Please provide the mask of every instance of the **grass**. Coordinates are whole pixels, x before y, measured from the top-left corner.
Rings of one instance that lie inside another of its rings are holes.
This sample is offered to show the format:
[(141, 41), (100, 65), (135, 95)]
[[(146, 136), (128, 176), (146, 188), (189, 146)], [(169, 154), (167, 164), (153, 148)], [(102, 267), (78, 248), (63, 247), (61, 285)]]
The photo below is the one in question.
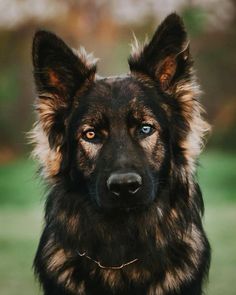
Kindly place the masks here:
[(31, 160), (27, 160), (22, 158), (7, 164), (0, 166), (0, 204), (1, 208), (6, 207), (27, 207), (39, 204), (39, 196), (42, 195), (43, 190), (40, 186), (39, 182), (36, 181), (36, 164)]
[(209, 203), (209, 206), (219, 204), (236, 204), (236, 154), (225, 154), (214, 152), (204, 154), (200, 160), (199, 175), (199, 179), (204, 196), (206, 207)]
[(207, 233), (211, 244), (212, 250), (212, 261), (210, 271), (209, 281), (208, 288), (206, 294), (213, 295), (220, 295), (224, 294), (229, 295), (235, 295), (236, 264), (236, 257), (235, 253), (236, 245), (235, 226), (236, 222), (236, 204), (234, 205), (222, 205), (212, 206), (207, 209), (205, 222), (206, 226)]
[(2, 209), (0, 212), (0, 230), (1, 234), (0, 239), (0, 294), (9, 295), (16, 295), (23, 294), (25, 295), (40, 294), (38, 286), (35, 281), (32, 269), (32, 263), (35, 250), (37, 246), (37, 238), (38, 240), (41, 224), (41, 217), (38, 210), (19, 208), (21, 209)]
[[(0, 294), (9, 295), (20, 295), (41, 294), (33, 276), (32, 265), (33, 258), (37, 245), (42, 225), (42, 201), (41, 197), (43, 190), (36, 181), (34, 175), (36, 168), (32, 161), (22, 159), (0, 167), (0, 283)], [(208, 287), (206, 291), (206, 295), (220, 295), (224, 294), (231, 295), (235, 294), (234, 286), (236, 270), (236, 257), (235, 253), (236, 245), (235, 227), (236, 221), (236, 155), (223, 154), (215, 152), (204, 154), (201, 160), (202, 165), (199, 169), (199, 177), (205, 200), (206, 210), (204, 224), (210, 240), (213, 251), (212, 262)]]

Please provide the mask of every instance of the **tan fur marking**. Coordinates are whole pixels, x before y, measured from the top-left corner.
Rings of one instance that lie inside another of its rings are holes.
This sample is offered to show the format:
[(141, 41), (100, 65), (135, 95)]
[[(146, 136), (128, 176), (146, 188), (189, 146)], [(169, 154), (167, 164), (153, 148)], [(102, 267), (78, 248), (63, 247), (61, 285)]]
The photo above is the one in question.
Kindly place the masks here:
[(41, 97), (37, 99), (36, 104), (36, 109), (39, 115), (39, 119), (45, 132), (48, 134), (54, 122), (55, 118), (55, 116), (58, 110), (64, 108), (65, 110), (67, 106), (63, 98), (59, 97), (55, 95), (55, 96), (48, 97), (44, 96), (39, 96)]
[(174, 75), (176, 71), (177, 65), (175, 59), (175, 57), (167, 57), (163, 62), (160, 67), (156, 70), (156, 76), (160, 83), (164, 91), (168, 87), (170, 82)]
[(159, 249), (160, 246), (163, 247), (167, 245), (166, 239), (165, 236), (164, 236), (162, 231), (157, 227), (156, 228), (155, 237), (156, 245)]
[(85, 282), (83, 281), (79, 283), (79, 284), (74, 281), (72, 277), (74, 270), (74, 269), (72, 266), (64, 271), (59, 275), (57, 280), (58, 280), (59, 283), (64, 285), (66, 289), (75, 294), (85, 295)]
[(147, 293), (147, 295), (162, 295), (164, 294), (162, 289), (160, 285), (152, 285), (149, 289)]
[(51, 178), (57, 175), (57, 172), (58, 174), (61, 163), (62, 157), (59, 146), (56, 150), (52, 150), (49, 145), (48, 138), (46, 134), (43, 130), (40, 123), (37, 123), (34, 128), (29, 135), (31, 141), (34, 145), (34, 149), (32, 153), (33, 157), (42, 165), (42, 175), (47, 179), (51, 181)]
[(175, 269), (174, 273), (169, 271), (166, 272), (164, 281), (163, 286), (163, 291), (170, 291), (176, 289), (178, 289), (182, 283), (188, 281), (192, 278), (193, 274), (193, 270), (192, 270), (188, 267), (185, 265), (183, 269), (177, 268)]
[(102, 145), (100, 144), (94, 144), (86, 141), (82, 139), (80, 139), (80, 143), (83, 149), (87, 156), (88, 157), (91, 159), (95, 159)]
[[(141, 142), (142, 147), (148, 152), (146, 153), (150, 162), (155, 168), (160, 166), (164, 157), (164, 148), (163, 144), (159, 140), (159, 136), (157, 131), (151, 135), (143, 139)], [(153, 158), (153, 153), (155, 149), (155, 158)]]
[(49, 272), (53, 272), (59, 270), (62, 265), (66, 262), (71, 255), (70, 254), (65, 252), (64, 249), (58, 247), (58, 246), (56, 243), (53, 235), (51, 235), (44, 247), (42, 253), (45, 258), (45, 260), (47, 263), (47, 269)]
[(146, 151), (150, 154), (152, 153), (154, 148), (155, 148), (158, 136), (157, 132), (154, 132), (154, 133), (147, 137), (143, 139), (142, 138), (141, 144)]
[(132, 71), (131, 74), (133, 76), (140, 82), (144, 85), (149, 88), (151, 88), (155, 87), (155, 82), (147, 75), (140, 72)]
[(121, 275), (121, 271), (119, 270), (110, 270), (106, 269), (102, 270), (101, 268), (100, 273), (105, 284), (106, 284), (113, 289), (117, 287), (118, 285), (119, 287), (121, 286), (123, 281)]
[(73, 269), (72, 267), (67, 269), (61, 273), (60, 274), (58, 277), (58, 279), (57, 279), (60, 284), (64, 284), (65, 286), (69, 286), (71, 283), (71, 276), (74, 270), (74, 267)]
[(77, 230), (79, 227), (79, 214), (73, 215), (68, 215), (66, 211), (62, 211), (57, 214), (57, 216), (58, 220), (62, 223), (67, 225), (67, 229), (71, 234), (75, 234)]
[(85, 295), (85, 285), (84, 281), (83, 281), (78, 284), (72, 279), (72, 277), (74, 269), (71, 267), (66, 270), (61, 274), (60, 274), (58, 278), (58, 282), (64, 285), (66, 289), (75, 294)]
[(203, 242), (201, 234), (195, 225), (192, 225), (192, 227), (191, 232), (190, 232), (184, 237), (184, 241), (191, 247), (192, 251), (190, 255), (190, 258), (193, 263), (196, 267), (197, 269), (199, 261), (199, 256), (201, 256), (203, 249)]
[(47, 258), (55, 249), (56, 251), (56, 247), (53, 236), (52, 234), (46, 243), (44, 247), (42, 252), (44, 257)]
[[(170, 291), (178, 289), (182, 283), (191, 280), (197, 270), (200, 259), (198, 258), (202, 255), (203, 247), (203, 243), (201, 234), (198, 230), (195, 225), (192, 225), (190, 229), (183, 237), (183, 241), (189, 246), (191, 250), (189, 254), (189, 258), (192, 262), (195, 268), (190, 268), (186, 263), (181, 269), (177, 267), (173, 269), (166, 271), (164, 281), (152, 286), (149, 290), (148, 295), (165, 294)], [(159, 231), (156, 236), (157, 242), (164, 246), (164, 241), (165, 241), (164, 237), (160, 236)], [(172, 209), (171, 216), (175, 218), (178, 218), (176, 211)]]
[[(62, 248), (58, 248), (58, 246), (55, 242), (53, 237), (51, 237), (48, 241), (44, 247), (43, 252), (44, 257), (45, 255), (45, 260), (47, 263), (47, 271), (50, 273), (54, 273), (54, 276), (58, 271), (58, 275), (57, 279), (58, 283), (62, 284), (69, 290), (73, 293), (77, 294), (77, 293), (79, 289), (83, 290), (83, 284), (77, 285), (77, 283), (73, 281), (72, 276), (74, 271), (74, 267), (69, 267), (61, 272), (61, 269), (65, 264), (72, 256), (71, 253), (67, 252)], [(82, 294), (84, 293), (79, 293)]]
[(77, 228), (78, 230), (79, 224), (79, 217), (78, 215), (76, 216), (69, 216), (67, 220), (68, 228), (70, 231), (75, 232), (76, 232)]
[(161, 108), (165, 111), (167, 116), (169, 117), (167, 118), (171, 118), (171, 114), (172, 115), (170, 107), (166, 104), (164, 103), (162, 103), (161, 106)]
[(47, 262), (47, 267), (48, 271), (52, 272), (57, 270), (66, 262), (68, 258), (64, 250), (65, 249), (60, 249), (54, 253), (49, 258)]
[(143, 282), (147, 281), (150, 277), (151, 275), (149, 271), (141, 269), (132, 266), (128, 268), (121, 271), (122, 270), (112, 270), (104, 269), (100, 270), (100, 273), (102, 277), (105, 284), (114, 289), (114, 288), (121, 287), (123, 284), (123, 280), (121, 274), (122, 272), (123, 274), (123, 275), (127, 276), (128, 280), (132, 282)]
[(179, 280), (172, 272), (168, 272), (168, 270), (165, 275), (165, 277), (163, 285), (163, 289), (166, 290), (172, 290), (178, 288)]
[(87, 294), (85, 292), (85, 283), (83, 280), (79, 285), (77, 289), (78, 290), (78, 294), (83, 295)]
[(186, 168), (188, 173), (193, 174), (195, 171), (195, 162), (201, 151), (203, 146), (203, 140), (205, 135), (209, 132), (210, 128), (209, 124), (204, 120), (202, 116), (203, 110), (200, 104), (196, 99), (200, 96), (201, 92), (194, 77), (191, 82), (187, 83), (184, 81), (181, 83), (179, 83), (175, 91), (176, 91), (177, 98), (182, 104), (182, 113), (188, 123), (190, 127), (190, 130), (188, 135), (184, 141), (180, 143), (184, 151), (185, 156), (188, 161), (188, 165)]
[(177, 212), (176, 209), (172, 208), (170, 212), (170, 218), (174, 220), (177, 220), (178, 218), (179, 217)]
[(140, 283), (145, 282), (149, 279), (151, 275), (149, 271), (142, 269), (136, 268), (134, 267), (133, 269), (129, 271), (127, 269), (127, 277), (128, 277), (130, 281)]
[(57, 88), (62, 89), (60, 90), (65, 90), (65, 87), (64, 86), (58, 77), (58, 75), (51, 69), (49, 69), (48, 73), (50, 84)]
[(60, 144), (62, 140), (60, 133), (57, 137), (58, 146), (56, 150), (52, 150), (49, 145), (48, 139), (48, 135), (53, 124), (57, 110), (62, 107), (66, 108), (65, 102), (57, 97), (53, 96), (51, 97), (41, 97), (37, 99), (37, 109), (39, 117), (39, 121), (35, 125), (35, 126), (29, 135), (31, 141), (34, 145), (33, 155), (41, 164), (43, 169), (42, 173), (45, 178), (49, 180), (51, 178), (57, 175), (59, 171), (60, 166), (62, 158), (60, 150)]
[(141, 144), (143, 148), (147, 151), (147, 154), (149, 154), (151, 159), (152, 157), (152, 153), (154, 148), (155, 148), (158, 136), (157, 132), (154, 132), (154, 133), (147, 137), (141, 140)]
[(151, 286), (147, 294), (150, 295), (157, 295), (155, 294), (163, 295), (169, 292), (170, 291), (178, 290), (182, 283), (185, 282), (189, 281), (193, 277), (194, 271), (185, 265), (182, 269), (178, 268), (177, 268), (173, 271), (166, 271), (164, 281), (155, 285)]

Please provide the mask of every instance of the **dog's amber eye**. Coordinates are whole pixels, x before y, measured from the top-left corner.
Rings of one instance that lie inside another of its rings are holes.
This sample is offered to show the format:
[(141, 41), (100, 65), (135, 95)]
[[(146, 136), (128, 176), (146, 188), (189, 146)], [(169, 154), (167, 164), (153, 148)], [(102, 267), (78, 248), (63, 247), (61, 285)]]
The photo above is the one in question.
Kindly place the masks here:
[(147, 124), (143, 124), (140, 129), (140, 134), (143, 135), (150, 135), (153, 131), (153, 127), (152, 126)]
[(90, 140), (91, 140), (95, 139), (96, 135), (95, 131), (91, 129), (86, 131), (85, 131), (84, 135), (85, 139)]

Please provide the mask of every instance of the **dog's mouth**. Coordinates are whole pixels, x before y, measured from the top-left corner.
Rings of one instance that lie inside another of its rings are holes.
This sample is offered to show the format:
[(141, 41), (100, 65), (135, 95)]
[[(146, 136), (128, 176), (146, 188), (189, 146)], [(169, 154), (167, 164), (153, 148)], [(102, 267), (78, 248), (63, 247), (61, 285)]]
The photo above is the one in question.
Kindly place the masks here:
[(155, 199), (151, 196), (148, 198), (140, 196), (138, 199), (128, 197), (126, 198), (122, 198), (111, 196), (108, 195), (103, 198), (98, 197), (94, 200), (97, 208), (98, 210), (103, 212), (107, 214), (117, 214), (141, 212), (147, 210), (152, 204), (154, 200)]
[(145, 199), (137, 200), (133, 199), (129, 200), (125, 200), (115, 196), (110, 196), (112, 195), (101, 193), (100, 195), (99, 193), (94, 191), (92, 193), (90, 190), (90, 202), (92, 203), (93, 207), (95, 210), (105, 214), (128, 213), (139, 211), (142, 211), (149, 207), (151, 202), (150, 201)]
[(98, 206), (98, 210), (102, 213), (106, 215), (113, 216), (113, 217), (126, 215), (127, 214), (137, 214), (142, 213), (148, 210), (151, 205), (151, 202), (141, 202), (143, 203), (133, 204), (120, 204), (116, 206), (104, 205), (99, 204)]

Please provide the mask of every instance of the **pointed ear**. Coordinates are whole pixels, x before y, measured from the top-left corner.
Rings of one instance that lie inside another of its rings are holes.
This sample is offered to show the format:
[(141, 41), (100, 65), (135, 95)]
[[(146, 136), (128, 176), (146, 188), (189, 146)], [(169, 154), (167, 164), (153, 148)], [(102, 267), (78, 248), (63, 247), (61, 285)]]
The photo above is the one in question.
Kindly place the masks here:
[(79, 56), (62, 41), (62, 40), (52, 33), (45, 31), (38, 31), (34, 36), (32, 53), (33, 57), (34, 74), (36, 86), (39, 94), (47, 92), (47, 93), (56, 94), (65, 98), (73, 96), (75, 92), (83, 83), (87, 79), (94, 75), (96, 69), (95, 65), (88, 64), (84, 57)]
[(85, 54), (81, 52), (77, 54), (65, 44), (62, 40), (52, 33), (44, 31), (38, 31), (35, 35), (33, 42), (33, 48), (32, 53), (33, 59), (34, 75), (36, 87), (39, 96), (36, 102), (36, 106), (39, 116), (39, 122), (47, 136), (51, 147), (55, 145), (55, 144), (60, 145), (59, 138), (61, 138), (65, 128), (65, 122), (71, 110), (76, 93), (86, 84), (93, 81), (96, 71), (96, 67), (94, 63), (89, 63), (86, 59)]
[(151, 41), (140, 50), (133, 51), (129, 59), (129, 64), (131, 72), (144, 74), (150, 77), (159, 84), (162, 91), (171, 92), (176, 83), (184, 76), (190, 74), (190, 68), (192, 64), (188, 46), (187, 35), (181, 18), (175, 14), (171, 14), (160, 24)]

